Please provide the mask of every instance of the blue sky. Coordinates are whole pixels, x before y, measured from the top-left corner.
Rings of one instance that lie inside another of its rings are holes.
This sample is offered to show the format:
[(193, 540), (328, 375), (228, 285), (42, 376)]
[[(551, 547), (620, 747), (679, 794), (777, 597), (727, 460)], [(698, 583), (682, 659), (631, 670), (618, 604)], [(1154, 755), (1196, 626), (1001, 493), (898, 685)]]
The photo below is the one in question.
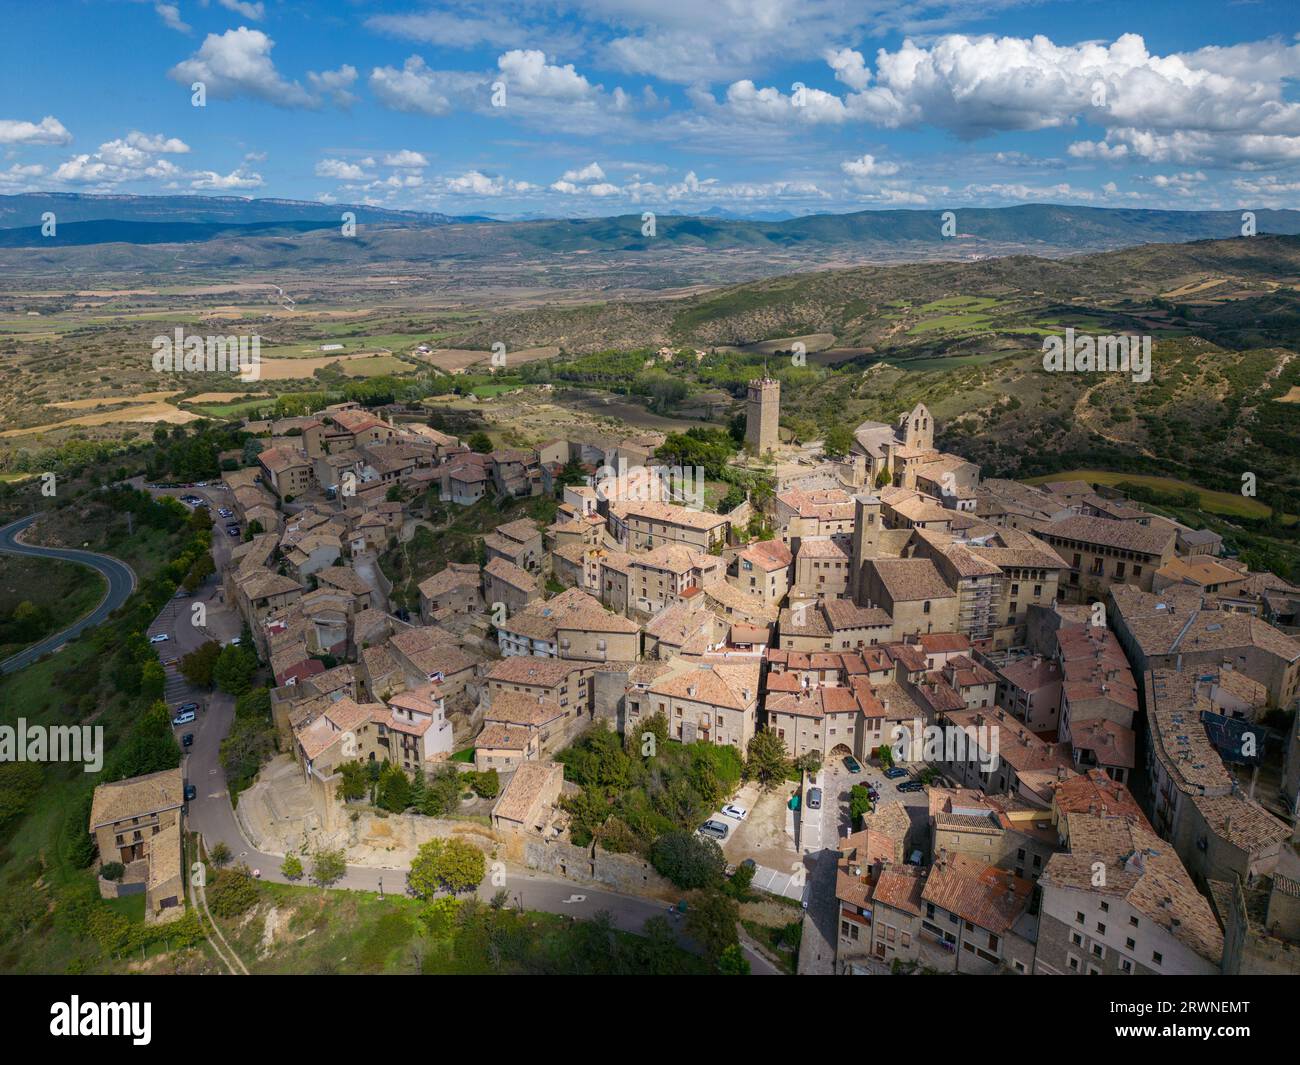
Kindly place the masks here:
[[(8, 61), (0, 67), (0, 191), (230, 194), (360, 203), (461, 214), (576, 216), (657, 210), (806, 213), (888, 207), (946, 208), (1045, 201), (1102, 206), (1213, 208), (1300, 206), (1300, 9), (1292, 0), (1023, 3), (1001, 0), (914, 3), (874, 0), (599, 0), (582, 3), (482, 0), (451, 2), (248, 0), (48, 0), (7, 10)], [(191, 85), (204, 84), (207, 106), (193, 107)]]

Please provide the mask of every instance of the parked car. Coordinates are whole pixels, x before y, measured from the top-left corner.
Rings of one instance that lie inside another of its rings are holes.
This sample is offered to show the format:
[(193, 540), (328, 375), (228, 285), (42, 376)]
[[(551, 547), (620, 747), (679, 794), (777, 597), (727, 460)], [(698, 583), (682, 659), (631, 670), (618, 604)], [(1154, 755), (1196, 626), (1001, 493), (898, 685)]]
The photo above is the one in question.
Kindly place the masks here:
[(731, 804), (726, 804), (721, 807), (721, 813), (737, 820), (742, 821), (747, 817), (748, 811), (744, 808)]
[(924, 785), (918, 781), (910, 780), (897, 784), (897, 790), (901, 793), (912, 793), (924, 791)]
[(811, 787), (807, 793), (807, 807), (814, 810), (821, 808), (822, 800), (822, 789), (819, 787)]
[(226, 531), (229, 536), (236, 537), (240, 536), (240, 529), (236, 526), (227, 526)]
[(196, 788), (193, 784), (185, 783), (183, 791), (184, 800), (187, 802), (195, 799), (197, 794)]
[(728, 826), (722, 822), (710, 819), (700, 827), (699, 832), (704, 835), (720, 842), (725, 841), (730, 831)]
[(908, 776), (907, 770), (897, 767), (892, 767), (884, 771), (884, 776), (888, 779), (897, 779)]
[(174, 715), (173, 722), (173, 726), (179, 726), (191, 723), (195, 721), (196, 715), (194, 711), (184, 711)]
[(233, 511), (225, 507), (221, 507), (218, 512), (221, 517), (225, 518), (229, 518), (233, 516)]
[(861, 765), (852, 755), (844, 757), (843, 762), (844, 766), (850, 774), (859, 774), (861, 771)]
[(159, 633), (150, 637), (150, 644), (156, 644), (169, 641), (169, 635), (165, 633)]
[(198, 703), (190, 701), (179, 705), (175, 709), (177, 713), (192, 711), (197, 712), (200, 708)]
[(174, 594), (173, 598), (177, 599), (181, 599), (190, 597), (190, 593), (182, 587)]
[(182, 747), (188, 748), (192, 746), (194, 741), (194, 733), (185, 733), (182, 737)]

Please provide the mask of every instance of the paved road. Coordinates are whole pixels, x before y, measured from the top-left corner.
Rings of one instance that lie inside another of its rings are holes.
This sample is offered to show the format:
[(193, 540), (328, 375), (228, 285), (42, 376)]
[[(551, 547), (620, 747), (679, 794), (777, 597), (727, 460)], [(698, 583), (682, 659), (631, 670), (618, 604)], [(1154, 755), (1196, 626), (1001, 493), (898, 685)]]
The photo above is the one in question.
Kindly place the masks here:
[[(208, 849), (223, 841), (236, 860), (260, 871), (262, 879), (283, 883), (288, 882), (279, 870), (284, 856), (259, 851), (246, 839), (234, 813), (219, 759), (219, 743), (229, 730), (234, 716), (234, 701), (230, 696), (215, 692), (197, 723), (195, 744), (183, 761), (184, 778), (196, 787), (196, 798), (188, 804), (188, 826), (201, 834)], [(486, 902), (504, 887), (512, 902), (528, 909), (590, 919), (599, 911), (608, 911), (617, 929), (640, 934), (648, 918), (666, 914), (668, 906), (657, 901), (617, 893), (588, 884), (545, 875), (525, 868), (508, 865), (503, 885), (494, 884), (489, 876), (477, 891)], [(331, 887), (339, 889), (404, 893), (407, 868), (349, 865), (343, 878)], [(742, 937), (742, 945), (755, 975), (781, 975), (779, 970)], [(679, 938), (688, 949), (694, 947), (680, 930), (684, 917), (668, 918), (679, 930)]]
[(33, 514), (0, 528), (0, 552), (21, 555), (51, 558), (83, 564), (97, 570), (106, 580), (107, 592), (96, 608), (72, 626), (37, 643), (0, 663), (0, 672), (11, 672), (25, 667), (44, 655), (55, 650), (84, 631), (100, 624), (126, 601), (135, 588), (136, 576), (127, 564), (113, 557), (83, 550), (39, 547), (23, 543), (20, 537), (36, 519), (37, 515)]

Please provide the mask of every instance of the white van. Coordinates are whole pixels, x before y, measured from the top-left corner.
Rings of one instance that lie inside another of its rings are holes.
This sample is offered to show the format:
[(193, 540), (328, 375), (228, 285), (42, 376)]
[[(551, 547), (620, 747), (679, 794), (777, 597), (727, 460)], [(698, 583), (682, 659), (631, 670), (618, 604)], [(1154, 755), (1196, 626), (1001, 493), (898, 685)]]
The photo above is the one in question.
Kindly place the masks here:
[(177, 714), (173, 719), (173, 726), (179, 726), (184, 725), (192, 722), (196, 720), (196, 715), (194, 711), (189, 710)]

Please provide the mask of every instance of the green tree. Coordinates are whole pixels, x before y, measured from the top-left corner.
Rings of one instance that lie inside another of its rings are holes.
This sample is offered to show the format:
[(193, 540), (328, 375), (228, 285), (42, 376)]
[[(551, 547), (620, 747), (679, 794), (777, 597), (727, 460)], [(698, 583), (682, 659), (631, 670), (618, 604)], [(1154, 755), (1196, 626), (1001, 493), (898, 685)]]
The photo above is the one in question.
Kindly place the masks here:
[(872, 807), (868, 789), (862, 785), (853, 785), (850, 791), (850, 817), (855, 827), (860, 827), (862, 817), (871, 811)]
[(248, 691), (252, 676), (256, 669), (256, 660), (241, 646), (231, 645), (222, 649), (213, 668), (213, 679), (221, 691), (238, 696)]
[(651, 849), (651, 861), (657, 871), (682, 889), (696, 889), (721, 884), (727, 862), (720, 847), (713, 841), (686, 830), (677, 830), (665, 834), (656, 840)]
[(488, 434), (482, 431), (476, 431), (469, 437), (467, 442), (472, 451), (483, 454), (493, 451), (492, 442)]
[(256, 883), (247, 865), (242, 864), (221, 872), (206, 892), (209, 908), (217, 917), (232, 918), (242, 914), (255, 905), (258, 899), (258, 891)]
[(408, 873), (408, 886), (417, 897), (428, 900), (444, 890), (455, 894), (470, 890), (481, 882), (486, 872), (484, 853), (471, 844), (459, 839), (433, 839), (420, 847)]
[(739, 944), (737, 926), (740, 916), (739, 903), (718, 891), (702, 891), (694, 894), (689, 901), (686, 918), (686, 931), (704, 950), (706, 957), (717, 966), (728, 948)]
[(738, 942), (726, 946), (718, 958), (717, 965), (719, 973), (723, 975), (751, 975), (751, 966)]
[(179, 667), (182, 674), (193, 686), (211, 688), (214, 682), (214, 670), (222, 650), (219, 642), (210, 639), (194, 651), (182, 658)]
[(296, 881), (302, 878), (304, 874), (304, 868), (301, 860), (297, 855), (289, 854), (284, 859), (281, 865), (281, 872), (289, 881)]
[(846, 427), (841, 424), (835, 424), (827, 429), (823, 437), (823, 450), (826, 455), (833, 458), (840, 458), (849, 454), (854, 442), (853, 433)]
[(346, 861), (342, 851), (335, 849), (318, 849), (312, 856), (311, 880), (323, 889), (327, 888), (341, 879), (346, 873)]
[(758, 730), (751, 739), (747, 747), (746, 776), (750, 779), (757, 780), (765, 790), (771, 790), (789, 775), (791, 764), (784, 741), (771, 728), (765, 727)]
[(232, 854), (230, 848), (224, 841), (218, 841), (209, 851), (209, 858), (213, 865), (219, 868), (227, 864), (232, 860)]

